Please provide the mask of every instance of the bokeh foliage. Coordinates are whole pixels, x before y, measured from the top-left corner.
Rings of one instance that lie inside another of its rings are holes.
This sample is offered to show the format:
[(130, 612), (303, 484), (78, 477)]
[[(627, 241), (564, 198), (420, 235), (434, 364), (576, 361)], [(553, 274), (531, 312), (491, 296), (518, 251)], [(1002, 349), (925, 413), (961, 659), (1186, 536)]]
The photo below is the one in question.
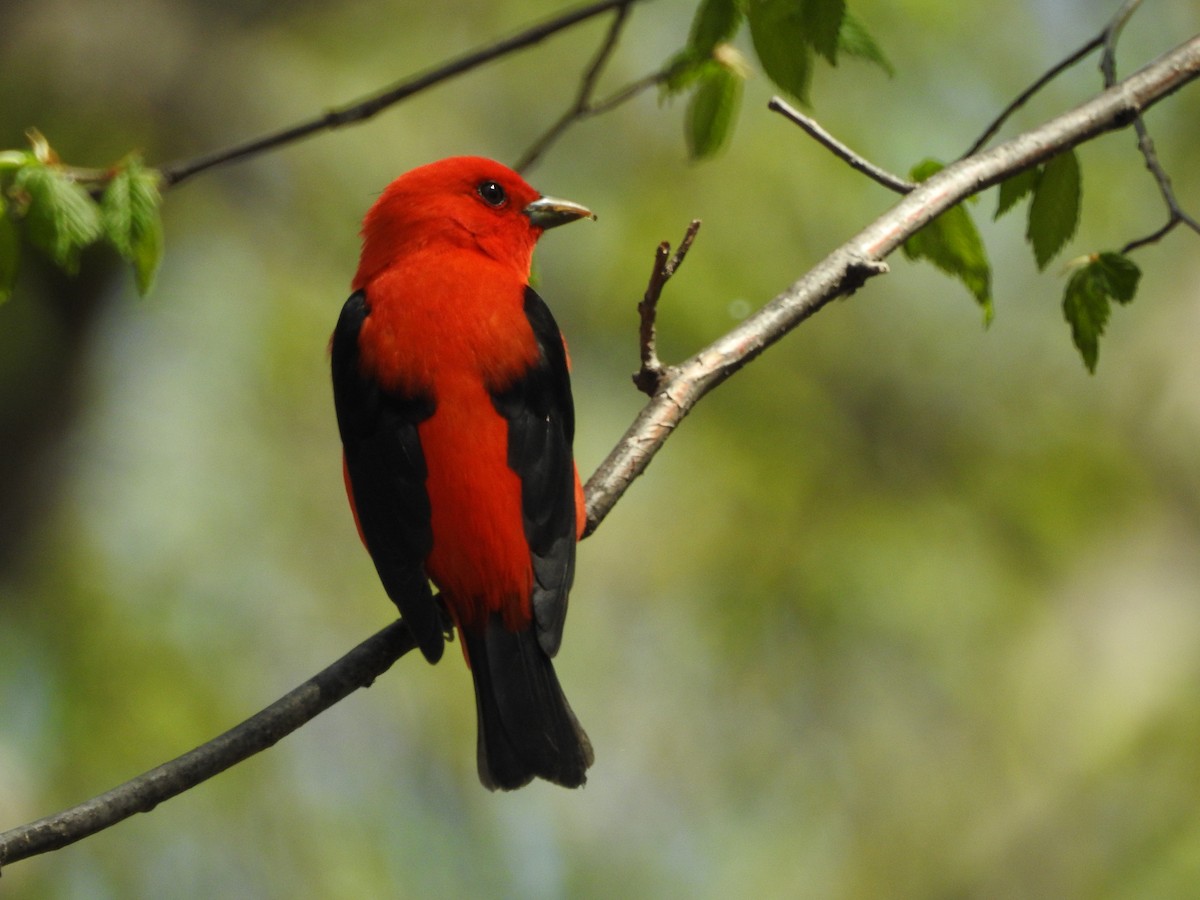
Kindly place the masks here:
[[(892, 274), (826, 310), (703, 402), (582, 552), (559, 673), (598, 750), (588, 787), (575, 794), (539, 784), (509, 797), (488, 795), (474, 779), (474, 717), (468, 676), (452, 653), (435, 669), (411, 658), (271, 751), (179, 799), (66, 850), (6, 868), (0, 890), (17, 897), (646, 896), (1180, 896), (1200, 877), (1200, 555), (1200, 367), (1193, 346), (1200, 310), (1194, 237), (1180, 233), (1139, 252), (1139, 301), (1108, 326), (1104, 364), (1090, 377), (1069, 345), (1059, 300), (1067, 273), (1037, 270), (1020, 221), (971, 210), (990, 258), (995, 318), (986, 332), (960, 285), (895, 255)], [(412, 164), (467, 151), (511, 161), (561, 112), (605, 27), (599, 21), (419, 97), (371, 122), (198, 178), (166, 196), (167, 251), (148, 299), (111, 246), (83, 250), (74, 280), (26, 255), (0, 327), (0, 828), (80, 800), (201, 742), (282, 693), (392, 617), (345, 507), (324, 349), (356, 259), (358, 219), (381, 186)], [(657, 243), (699, 216), (705, 228), (662, 303), (660, 350), (668, 362), (713, 338), (893, 201), (765, 109), (768, 80), (751, 76), (726, 150), (707, 163), (688, 164), (681, 104), (652, 95), (574, 128), (529, 178), (543, 190), (589, 204), (600, 221), (547, 237), (539, 253), (539, 280), (572, 344), (584, 474), (598, 462), (641, 405), (627, 378), (636, 365), (636, 306)], [(56, 0), (0, 7), (0, 147), (18, 147), (35, 124), (72, 163), (107, 167), (136, 147), (150, 166), (297, 121), (553, 12), (556, 3), (305, 3), (274, 7), (172, 0)], [(929, 1), (852, 4), (895, 68), (817, 66), (808, 95), (816, 117), (853, 147), (898, 172), (920, 158), (953, 159), (1016, 92), (1100, 27), (1111, 9), (1019, 2), (998, 25), (992, 9)], [(1126, 132), (1079, 149), (1088, 189), (1067, 258), (1153, 231), (1165, 212)], [(668, 0), (639, 7), (609, 77), (617, 84), (652, 71), (688, 40), (695, 4)], [(1200, 198), (1192, 157), (1200, 97), (1190, 88), (1152, 112), (1151, 125), (1181, 197)], [(1200, 15), (1189, 3), (1144, 8), (1122, 37), (1123, 72), (1196, 31)], [(1099, 75), (1085, 67), (1057, 84), (1013, 125), (1030, 124), (1097, 89)]]

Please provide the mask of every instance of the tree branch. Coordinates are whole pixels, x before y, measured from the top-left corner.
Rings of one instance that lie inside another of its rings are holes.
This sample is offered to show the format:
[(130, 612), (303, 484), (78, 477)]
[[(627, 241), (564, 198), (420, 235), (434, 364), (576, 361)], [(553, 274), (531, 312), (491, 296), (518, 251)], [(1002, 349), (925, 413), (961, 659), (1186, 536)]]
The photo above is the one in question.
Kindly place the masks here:
[(511, 37), (478, 49), (392, 86), (366, 98), (329, 111), (320, 116), (252, 140), (190, 159), (168, 164), (160, 169), (164, 188), (174, 186), (205, 170), (261, 154), (321, 132), (365, 121), (381, 111), (418, 93), (498, 58), (533, 45), (558, 32), (614, 9), (620, 10), (619, 17), (623, 19), (628, 7), (640, 0), (601, 0), (556, 16)]
[(0, 833), (0, 866), (67, 846), (139, 812), (149, 812), (160, 803), (183, 792), (267, 748), (354, 691), (369, 685), (398, 659), (416, 646), (406, 625), (399, 619), (363, 642), (333, 664), (257, 714), (209, 742), (81, 804), (43, 819)]
[(1080, 106), (989, 150), (957, 161), (915, 187), (900, 202), (734, 329), (681, 364), (673, 366), (657, 392), (587, 483), (588, 534), (595, 530), (635, 479), (642, 473), (669, 436), (700, 399), (833, 299), (853, 291), (868, 278), (887, 269), (882, 260), (929, 221), (967, 197), (1103, 133), (1128, 126), (1142, 112), (1200, 75), (1200, 38), (1196, 36)]
[(645, 294), (638, 305), (639, 321), (640, 368), (633, 376), (633, 381), (638, 390), (652, 397), (667, 374), (657, 354), (656, 341), (656, 326), (657, 306), (666, 283), (675, 274), (693, 243), (701, 225), (700, 220), (692, 220), (676, 252), (672, 257), (669, 241), (662, 241), (656, 249), (655, 261)]
[(768, 104), (768, 108), (783, 115), (842, 160), (859, 172), (866, 175), (884, 187), (896, 193), (905, 194), (913, 189), (914, 183), (895, 175), (865, 159), (837, 139), (812, 118), (800, 112), (778, 96), (773, 96)]
[[(916, 187), (893, 208), (831, 254), (826, 259), (727, 334), (675, 367), (587, 485), (588, 534), (595, 530), (685, 416), (701, 398), (836, 297), (851, 293), (869, 278), (886, 270), (885, 257), (934, 217), (970, 195), (1104, 132), (1128, 126), (1138, 114), (1200, 75), (1200, 37), (1195, 37), (1086, 103), (991, 150), (950, 165)], [(404, 624), (396, 621), (319, 674), (255, 716), (207, 744), (80, 805), (41, 820), (0, 833), (0, 866), (68, 845), (140, 811), (146, 811), (274, 743), (357, 688), (367, 686), (413, 646)]]
[[(1168, 211), (1168, 219), (1164, 225), (1147, 235), (1129, 242), (1120, 251), (1126, 254), (1140, 247), (1155, 243), (1179, 225), (1183, 224), (1200, 234), (1200, 224), (1184, 211), (1175, 194), (1170, 178), (1158, 158), (1156, 148), (1141, 113), (1135, 116), (1133, 124), (1139, 148), (1147, 169), (1154, 179)], [(1125, 0), (1104, 31), (1101, 36), (1104, 49), (1101, 57), (1100, 68), (1105, 86), (1109, 87), (1116, 83), (1116, 42), (1130, 18), (1141, 4), (1142, 0)]]

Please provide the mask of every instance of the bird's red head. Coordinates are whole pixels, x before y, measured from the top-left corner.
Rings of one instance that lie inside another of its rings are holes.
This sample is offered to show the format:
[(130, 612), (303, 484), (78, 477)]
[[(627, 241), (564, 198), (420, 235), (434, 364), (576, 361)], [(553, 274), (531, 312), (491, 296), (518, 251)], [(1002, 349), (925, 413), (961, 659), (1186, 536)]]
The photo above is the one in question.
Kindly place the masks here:
[(496, 161), (480, 157), (451, 157), (413, 169), (392, 181), (366, 215), (362, 228), (363, 248), (353, 287), (361, 290), (379, 273), (405, 255), (430, 247), (457, 247), (480, 252), (516, 270), (523, 279), (528, 275), (533, 247), (545, 229), (593, 214), (578, 204), (542, 196), (515, 172)]

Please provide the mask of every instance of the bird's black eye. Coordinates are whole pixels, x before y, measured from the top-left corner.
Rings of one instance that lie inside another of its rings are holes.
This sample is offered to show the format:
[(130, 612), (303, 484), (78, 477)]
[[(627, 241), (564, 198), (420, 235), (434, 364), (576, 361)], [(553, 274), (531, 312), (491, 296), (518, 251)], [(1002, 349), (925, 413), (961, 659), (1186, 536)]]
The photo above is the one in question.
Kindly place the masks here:
[(485, 180), (478, 185), (476, 189), (480, 197), (489, 205), (495, 208), (499, 208), (505, 205), (507, 201), (507, 195), (503, 187), (497, 182), (493, 180)]

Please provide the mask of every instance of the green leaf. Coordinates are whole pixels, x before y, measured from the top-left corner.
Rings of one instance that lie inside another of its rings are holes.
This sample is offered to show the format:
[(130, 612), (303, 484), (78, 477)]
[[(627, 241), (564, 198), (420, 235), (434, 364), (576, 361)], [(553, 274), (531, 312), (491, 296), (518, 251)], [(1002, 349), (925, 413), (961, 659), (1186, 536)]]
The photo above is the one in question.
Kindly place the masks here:
[(1063, 308), (1064, 315), (1071, 328), (1073, 341), (1090, 373), (1095, 371), (1098, 355), (1098, 340), (1109, 317), (1111, 307), (1108, 296), (1092, 265), (1088, 265), (1075, 272), (1070, 278), (1064, 291)]
[(1027, 238), (1032, 245), (1038, 268), (1043, 270), (1074, 234), (1079, 222), (1081, 199), (1081, 175), (1077, 157), (1074, 151), (1067, 151), (1049, 161), (1043, 168), (1034, 188), (1028, 214)]
[(1096, 255), (1086, 264), (1073, 273), (1064, 291), (1063, 306), (1064, 315), (1071, 328), (1073, 341), (1089, 371), (1094, 373), (1098, 357), (1098, 343), (1110, 316), (1112, 299), (1125, 305), (1133, 299), (1140, 276), (1139, 268), (1126, 257), (1117, 253), (1108, 252)]
[(752, 0), (747, 13), (753, 45), (764, 71), (775, 85), (801, 103), (808, 104), (814, 61), (814, 47), (804, 15), (806, 3), (798, 3), (793, 0)]
[(1000, 184), (998, 206), (993, 219), (998, 219), (1007, 212), (1034, 189), (1040, 173), (1039, 167), (1032, 167), (1006, 179)]
[(37, 163), (19, 169), (13, 179), (13, 189), (26, 195), (27, 203), (24, 213), (26, 232), (31, 242), (49, 256), (59, 267), (73, 275), (78, 269), (79, 251), (97, 240), (103, 232), (100, 210), (86, 190), (58, 169)]
[(1123, 305), (1130, 303), (1135, 295), (1141, 274), (1138, 266), (1121, 253), (1105, 252), (1097, 256), (1094, 264), (1103, 276), (1110, 296)]
[(726, 142), (740, 101), (744, 80), (736, 73), (722, 66), (717, 66), (704, 77), (689, 103), (686, 120), (689, 154), (694, 161), (714, 155)]
[(686, 47), (675, 55), (667, 66), (666, 75), (661, 88), (663, 97), (671, 97), (697, 84), (705, 74), (718, 65), (709, 55), (700, 55), (690, 47)]
[(156, 209), (151, 221), (140, 231), (134, 245), (132, 261), (134, 267), (136, 283), (139, 293), (144, 296), (152, 289), (163, 254), (164, 243), (161, 219)]
[[(925, 259), (943, 271), (961, 280), (983, 309), (985, 326), (993, 319), (994, 311), (990, 290), (991, 286), (990, 264), (980, 235), (966, 207), (959, 203), (942, 213), (905, 241), (903, 245), (903, 253), (911, 260)], [(923, 181), (942, 168), (942, 164), (934, 160), (926, 160), (913, 168), (909, 176), (915, 181)]]
[(935, 159), (927, 159), (920, 162), (913, 167), (910, 172), (910, 178), (912, 181), (919, 182), (926, 180), (944, 168), (944, 164)]
[(875, 64), (889, 76), (894, 76), (895, 70), (880, 47), (861, 22), (846, 9), (838, 36), (838, 52), (844, 55), (860, 59)]
[(150, 290), (162, 255), (163, 239), (159, 209), (161, 201), (158, 172), (144, 168), (139, 159), (131, 158), (114, 174), (105, 191), (101, 205), (106, 236), (123, 257), (133, 263), (139, 292), (144, 295)]
[(33, 154), (28, 151), (9, 150), (0, 152), (0, 171), (16, 169), (32, 163), (35, 161)]
[(4, 198), (0, 195), (0, 303), (6, 301), (11, 295), (16, 279), (20, 249), (20, 241), (16, 224), (9, 214)]
[(738, 0), (703, 0), (698, 8), (692, 25), (688, 43), (689, 48), (701, 57), (711, 56), (713, 48), (718, 44), (729, 40), (733, 37), (741, 23), (743, 16)]
[(801, 0), (800, 4), (801, 14), (805, 23), (803, 32), (805, 40), (831, 65), (836, 65), (842, 27), (846, 10), (845, 0)]

